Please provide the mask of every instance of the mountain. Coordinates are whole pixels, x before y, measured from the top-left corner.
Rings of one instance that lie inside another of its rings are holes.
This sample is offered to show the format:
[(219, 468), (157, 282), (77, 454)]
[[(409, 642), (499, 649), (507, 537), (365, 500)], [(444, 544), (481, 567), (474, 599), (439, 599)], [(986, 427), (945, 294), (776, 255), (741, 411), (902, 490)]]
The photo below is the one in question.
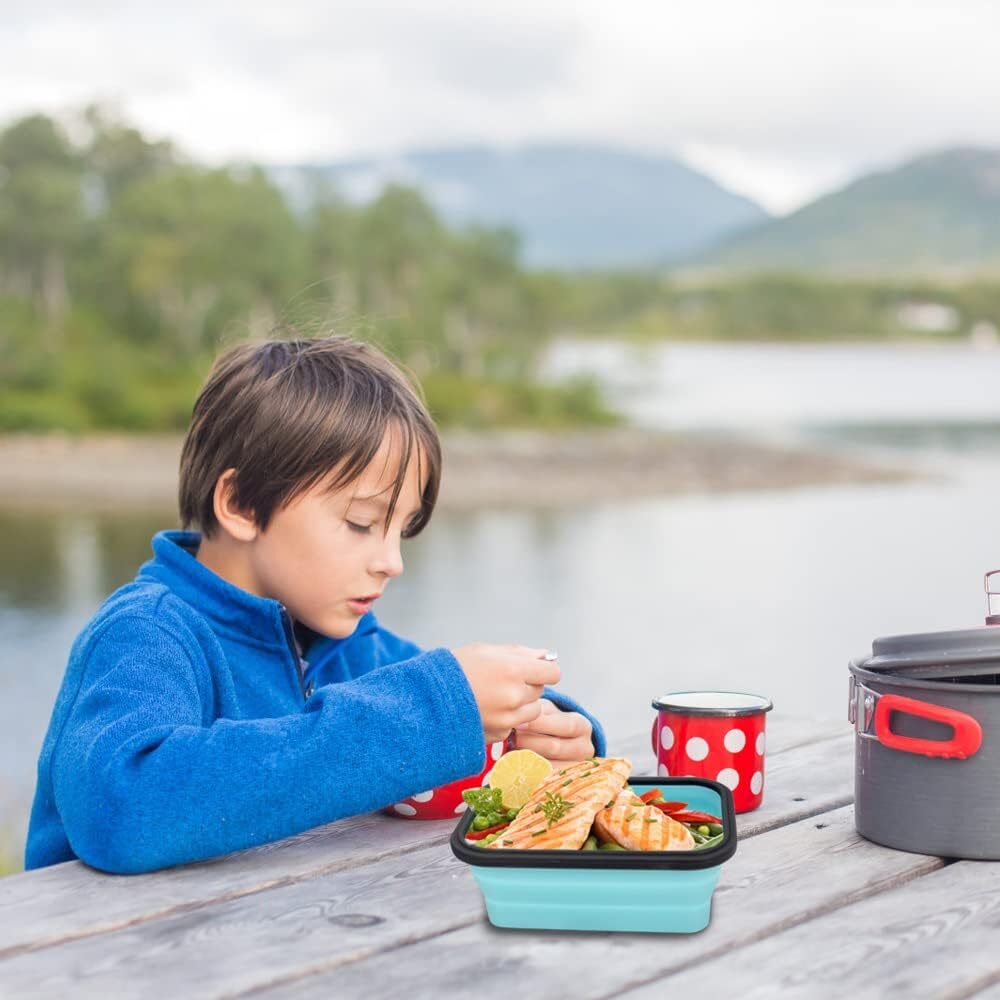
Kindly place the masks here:
[(1000, 150), (954, 148), (922, 156), (893, 169), (871, 173), (785, 217), (771, 220), (720, 240), (716, 246), (692, 256), (686, 264), (701, 267), (748, 270), (786, 269), (860, 273), (893, 273), (980, 269), (1000, 266)]
[(332, 180), (347, 198), (363, 202), (375, 196), (387, 182), (415, 185), (450, 224), (476, 223), (511, 226), (521, 234), (523, 257), (528, 265), (570, 268), (614, 268), (655, 265), (685, 257), (725, 235), (768, 218), (761, 206), (727, 190), (708, 177), (670, 157), (591, 145), (539, 144), (508, 151), (484, 147), (433, 149), (408, 152), (398, 156), (273, 169), (273, 177), (295, 198), (301, 198), (310, 178), (319, 175)]

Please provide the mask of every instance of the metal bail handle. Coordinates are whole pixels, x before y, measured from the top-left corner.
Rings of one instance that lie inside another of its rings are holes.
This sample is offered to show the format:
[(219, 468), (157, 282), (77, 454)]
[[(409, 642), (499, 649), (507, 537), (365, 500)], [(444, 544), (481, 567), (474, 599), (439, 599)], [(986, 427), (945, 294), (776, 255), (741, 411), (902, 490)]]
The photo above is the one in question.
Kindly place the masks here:
[[(881, 744), (889, 748), (925, 756), (952, 759), (967, 759), (978, 751), (982, 742), (982, 729), (977, 720), (965, 713), (943, 706), (897, 695), (883, 694), (878, 697), (874, 717), (874, 734)], [(953, 736), (947, 740), (935, 740), (903, 736), (890, 732), (890, 716), (895, 711), (951, 726)]]
[(993, 626), (1000, 625), (1000, 570), (992, 570), (986, 572), (984, 576), (984, 589), (986, 593), (987, 613), (984, 624)]

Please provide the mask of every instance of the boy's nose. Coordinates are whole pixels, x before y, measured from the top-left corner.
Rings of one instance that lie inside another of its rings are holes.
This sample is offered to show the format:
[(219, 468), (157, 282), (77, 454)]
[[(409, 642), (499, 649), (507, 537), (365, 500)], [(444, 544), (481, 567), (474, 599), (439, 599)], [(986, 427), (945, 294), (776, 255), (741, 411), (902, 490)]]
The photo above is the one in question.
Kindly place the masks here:
[(399, 547), (391, 544), (385, 548), (377, 559), (373, 567), (376, 572), (384, 574), (389, 577), (396, 577), (402, 574), (404, 570), (404, 565)]

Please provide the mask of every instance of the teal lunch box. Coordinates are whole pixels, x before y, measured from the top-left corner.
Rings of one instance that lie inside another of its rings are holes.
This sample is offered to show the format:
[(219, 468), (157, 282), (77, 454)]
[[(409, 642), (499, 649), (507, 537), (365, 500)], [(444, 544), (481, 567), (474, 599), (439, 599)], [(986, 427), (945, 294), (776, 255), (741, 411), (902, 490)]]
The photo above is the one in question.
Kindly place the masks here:
[(465, 812), (451, 837), (451, 848), (458, 859), (468, 863), (481, 890), (490, 922), (498, 927), (534, 929), (682, 933), (698, 932), (709, 925), (713, 892), (721, 874), (721, 864), (733, 856), (738, 842), (732, 792), (721, 783), (697, 778), (632, 777), (627, 783), (640, 794), (658, 787), (668, 801), (685, 801), (690, 809), (720, 816), (725, 831), (721, 843), (702, 851), (644, 851), (485, 849), (464, 840), (474, 817), (471, 810)]

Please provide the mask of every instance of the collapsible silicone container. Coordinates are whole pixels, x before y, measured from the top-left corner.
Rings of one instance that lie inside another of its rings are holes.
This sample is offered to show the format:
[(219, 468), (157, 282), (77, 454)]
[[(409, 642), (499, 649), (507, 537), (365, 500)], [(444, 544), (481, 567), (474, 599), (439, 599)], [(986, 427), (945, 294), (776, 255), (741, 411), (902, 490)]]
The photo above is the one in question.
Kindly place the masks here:
[(494, 849), (476, 847), (464, 840), (474, 815), (466, 811), (453, 833), (450, 845), (456, 857), (469, 864), (483, 895), (489, 920), (497, 927), (538, 929), (683, 933), (697, 932), (709, 925), (713, 892), (721, 874), (721, 864), (733, 856), (737, 845), (734, 804), (731, 790), (719, 782), (695, 778), (632, 777), (627, 783), (640, 794), (658, 787), (667, 800), (687, 802), (690, 809), (715, 814), (723, 820), (724, 838), (717, 846), (701, 851), (613, 851)]

